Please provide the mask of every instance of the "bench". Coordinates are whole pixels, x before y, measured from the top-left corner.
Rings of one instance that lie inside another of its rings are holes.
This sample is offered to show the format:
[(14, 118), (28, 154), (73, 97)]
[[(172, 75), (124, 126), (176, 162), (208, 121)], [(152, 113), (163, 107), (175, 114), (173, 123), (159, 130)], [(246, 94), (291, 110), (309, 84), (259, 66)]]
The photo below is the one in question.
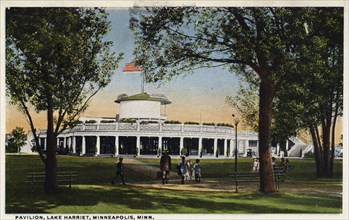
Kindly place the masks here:
[[(235, 172), (230, 175), (234, 179), (235, 183), (235, 189), (237, 193), (238, 191), (238, 183), (241, 182), (259, 182), (260, 180), (260, 173), (258, 172)], [(277, 191), (279, 191), (280, 182), (282, 182), (284, 181), (283, 177), (285, 176), (285, 173), (283, 169), (277, 167), (273, 169), (274, 180), (275, 186)]]
[[(69, 185), (69, 189), (71, 190), (72, 183), (78, 181), (78, 172), (76, 171), (59, 171), (61, 172), (57, 172), (57, 184), (62, 185)], [(34, 185), (37, 183), (45, 183), (45, 179), (46, 175), (45, 172), (33, 172), (27, 174), (27, 178), (26, 183), (30, 183), (31, 185), (32, 193), (34, 190)]]

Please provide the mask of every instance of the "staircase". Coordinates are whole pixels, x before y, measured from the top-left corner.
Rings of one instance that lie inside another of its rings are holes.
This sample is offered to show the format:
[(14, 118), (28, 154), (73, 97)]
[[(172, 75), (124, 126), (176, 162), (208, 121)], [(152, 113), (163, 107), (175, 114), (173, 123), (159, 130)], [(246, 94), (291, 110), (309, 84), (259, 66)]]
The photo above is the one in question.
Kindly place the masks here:
[(307, 144), (302, 141), (299, 137), (295, 136), (291, 137), (288, 139), (295, 143), (295, 144), (288, 152), (288, 156), (291, 157), (303, 157), (304, 154), (312, 150), (313, 149), (312, 144)]
[(302, 154), (306, 153), (305, 151), (308, 147), (308, 145), (296, 145), (292, 147), (288, 152), (288, 156), (291, 157), (302, 157)]

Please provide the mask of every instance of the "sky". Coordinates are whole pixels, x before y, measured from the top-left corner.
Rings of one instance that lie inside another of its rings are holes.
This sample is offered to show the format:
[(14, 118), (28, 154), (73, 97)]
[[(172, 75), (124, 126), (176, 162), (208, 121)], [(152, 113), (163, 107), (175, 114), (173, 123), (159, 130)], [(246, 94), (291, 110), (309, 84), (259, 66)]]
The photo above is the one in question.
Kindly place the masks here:
[[(235, 110), (225, 102), (226, 96), (234, 95), (238, 89), (239, 83), (239, 79), (235, 74), (221, 68), (207, 68), (198, 70), (191, 74), (183, 74), (174, 78), (170, 81), (162, 84), (145, 83), (145, 92), (150, 93), (164, 94), (173, 103), (163, 108), (161, 112), (166, 113), (168, 120), (174, 120), (184, 122), (189, 121), (215, 123), (232, 123), (232, 113), (236, 114)], [(106, 37), (107, 40), (111, 40), (114, 44), (112, 50), (117, 53), (124, 52), (124, 58), (120, 63), (118, 68), (112, 77), (111, 83), (96, 95), (91, 101), (90, 106), (82, 116), (87, 117), (114, 117), (119, 111), (119, 104), (113, 103), (118, 95), (124, 93), (131, 95), (137, 94), (141, 92), (142, 77), (137, 73), (123, 73), (122, 70), (125, 64), (133, 60), (132, 52), (135, 46), (132, 33), (129, 29), (129, 10), (126, 8), (108, 8), (109, 17), (108, 18), (111, 22), (111, 30)], [(29, 126), (24, 116), (16, 110), (16, 108), (7, 104), (6, 109), (6, 132), (9, 133), (17, 126), (26, 128), (24, 129), (29, 131)], [(46, 128), (45, 114), (34, 115), (35, 125), (42, 130)]]

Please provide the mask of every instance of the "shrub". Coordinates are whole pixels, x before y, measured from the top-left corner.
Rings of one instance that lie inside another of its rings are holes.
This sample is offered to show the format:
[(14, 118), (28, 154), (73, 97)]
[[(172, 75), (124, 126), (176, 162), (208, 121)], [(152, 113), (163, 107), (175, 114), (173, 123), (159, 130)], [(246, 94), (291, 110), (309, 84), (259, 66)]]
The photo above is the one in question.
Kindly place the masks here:
[(231, 124), (223, 123), (218, 123), (217, 126), (220, 126), (233, 127), (231, 128), (235, 127)]
[(87, 124), (92, 124), (97, 122), (94, 120), (88, 120), (84, 122)]
[(201, 123), (196, 122), (192, 122), (188, 121), (190, 122), (184, 122), (184, 124), (195, 125), (199, 125)]
[(203, 123), (203, 125), (213, 126), (217, 125), (214, 123)]
[(169, 120), (171, 121), (165, 121), (164, 124), (181, 124), (181, 122), (179, 121)]
[(134, 119), (123, 119), (119, 121), (122, 123), (132, 123), (130, 124), (136, 123), (136, 120)]
[(313, 152), (310, 151), (304, 154), (304, 158), (314, 158), (314, 156)]
[(115, 123), (115, 121), (113, 120), (101, 120), (101, 123)]

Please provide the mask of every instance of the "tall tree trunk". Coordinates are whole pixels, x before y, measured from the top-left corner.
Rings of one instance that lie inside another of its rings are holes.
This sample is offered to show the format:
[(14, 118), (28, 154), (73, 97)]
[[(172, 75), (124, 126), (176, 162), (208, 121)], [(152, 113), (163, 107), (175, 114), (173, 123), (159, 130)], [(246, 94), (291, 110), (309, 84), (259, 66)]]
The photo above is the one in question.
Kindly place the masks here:
[(337, 100), (336, 104), (334, 116), (333, 120), (331, 140), (331, 152), (330, 169), (330, 175), (333, 176), (334, 163), (335, 151), (335, 142), (336, 126), (337, 116), (338, 118), (339, 104)]
[(53, 131), (54, 127), (53, 118), (53, 104), (52, 95), (47, 95), (47, 145), (46, 154), (47, 154), (45, 166), (46, 171), (45, 188), (45, 193), (51, 194), (57, 192), (57, 169), (56, 148), (56, 139)]
[(260, 102), (259, 103), (259, 129), (258, 127), (259, 135), (259, 147), (260, 169), (260, 191), (269, 193), (270, 192), (275, 192), (275, 188), (273, 178), (273, 170), (271, 158), (270, 145), (270, 130), (272, 115), (272, 104), (275, 91), (274, 83), (270, 80), (266, 79), (262, 79), (260, 84), (259, 95)]
[(331, 150), (330, 140), (332, 116), (332, 112), (331, 111), (327, 111), (325, 116), (323, 125), (322, 130), (323, 130), (322, 139), (324, 150), (324, 165), (325, 177), (331, 177), (330, 173), (331, 173), (330, 169), (331, 165), (330, 159), (331, 157), (331, 153), (330, 148)]
[(314, 149), (314, 154), (316, 165), (316, 175), (317, 177), (321, 177), (322, 176), (324, 171), (323, 170), (323, 162), (321, 150), (321, 147), (319, 143), (317, 135), (315, 129), (313, 125), (310, 126), (310, 131), (313, 143)]

